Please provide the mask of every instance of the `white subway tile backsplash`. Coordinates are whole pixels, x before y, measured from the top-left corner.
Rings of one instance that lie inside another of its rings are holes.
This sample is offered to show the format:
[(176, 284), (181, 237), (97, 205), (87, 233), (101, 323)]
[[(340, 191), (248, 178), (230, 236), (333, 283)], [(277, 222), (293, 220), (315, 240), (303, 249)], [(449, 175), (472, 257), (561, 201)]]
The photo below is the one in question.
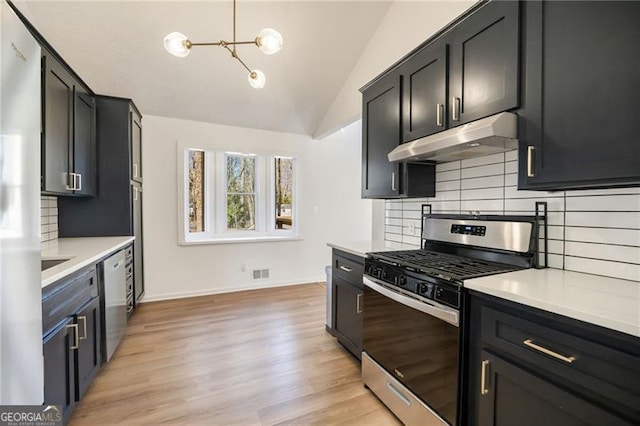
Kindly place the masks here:
[(572, 242), (567, 241), (565, 244), (565, 254), (570, 256), (608, 260), (619, 262), (632, 263), (640, 266), (640, 247), (635, 247), (616, 245), (594, 243)]
[(594, 196), (572, 197), (567, 197), (567, 211), (625, 211), (640, 212), (640, 194), (635, 194), (631, 195)]
[(500, 163), (504, 163), (505, 159), (504, 153), (500, 153), (498, 154), (494, 154), (481, 157), (466, 159), (461, 161), (461, 168), (466, 168), (486, 165)]
[(57, 197), (43, 196), (41, 198), (41, 218), (40, 216), (41, 224), (41, 248), (49, 247), (50, 243), (51, 243), (58, 239), (58, 220)]
[(455, 180), (459, 182), (460, 176), (460, 170), (452, 170), (450, 171), (436, 172), (436, 182), (441, 182)]
[(457, 170), (461, 168), (461, 162), (459, 161), (455, 161), (451, 162), (438, 164), (436, 166), (436, 173), (453, 170)]
[(536, 201), (546, 201), (549, 209), (548, 221), (549, 267), (631, 280), (640, 281), (640, 188), (625, 188), (602, 190), (583, 190), (548, 192), (542, 191), (521, 191), (517, 189), (518, 178), (517, 150), (506, 153), (436, 165), (436, 197), (399, 201), (395, 200), (386, 202), (385, 238), (390, 241), (403, 242), (419, 246), (420, 212), (421, 204), (431, 204), (434, 213), (467, 213), (472, 210), (485, 214), (533, 215)]
[(634, 229), (593, 228), (583, 227), (575, 227), (567, 226), (565, 229), (565, 237), (566, 241), (587, 242), (609, 244), (616, 244), (640, 247), (640, 230)]
[(461, 170), (461, 177), (464, 179), (470, 178), (487, 176), (504, 175), (505, 171), (505, 163), (500, 163), (498, 164), (493, 164), (484, 166), (480, 166), (467, 168)]
[(460, 187), (463, 190), (468, 189), (489, 188), (504, 187), (504, 175), (499, 175), (495, 176), (483, 177), (478, 178), (462, 179)]

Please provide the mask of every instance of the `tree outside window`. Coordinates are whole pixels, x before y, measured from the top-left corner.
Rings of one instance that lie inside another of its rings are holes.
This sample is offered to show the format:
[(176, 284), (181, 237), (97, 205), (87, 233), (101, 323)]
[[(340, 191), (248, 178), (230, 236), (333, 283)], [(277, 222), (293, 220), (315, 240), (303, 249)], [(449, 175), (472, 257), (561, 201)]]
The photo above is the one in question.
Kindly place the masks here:
[(254, 156), (236, 155), (227, 154), (226, 158), (227, 206), (227, 230), (256, 230), (256, 160)]

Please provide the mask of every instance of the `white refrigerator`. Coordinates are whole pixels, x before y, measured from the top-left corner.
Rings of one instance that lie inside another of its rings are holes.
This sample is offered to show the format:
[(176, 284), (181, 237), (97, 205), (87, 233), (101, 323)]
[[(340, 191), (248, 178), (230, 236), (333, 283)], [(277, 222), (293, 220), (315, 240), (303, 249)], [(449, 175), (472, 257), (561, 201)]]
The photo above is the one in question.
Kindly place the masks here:
[(4, 0), (0, 0), (0, 230), (0, 405), (39, 405), (43, 403), (43, 375), (40, 251), (40, 186), (41, 52), (38, 44)]

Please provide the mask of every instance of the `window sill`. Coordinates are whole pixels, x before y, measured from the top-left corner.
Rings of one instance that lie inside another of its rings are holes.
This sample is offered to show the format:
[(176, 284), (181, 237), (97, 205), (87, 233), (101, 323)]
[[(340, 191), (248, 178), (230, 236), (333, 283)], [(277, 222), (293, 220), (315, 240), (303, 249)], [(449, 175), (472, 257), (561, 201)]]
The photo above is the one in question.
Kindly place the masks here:
[(298, 235), (282, 236), (267, 235), (269, 236), (236, 237), (218, 237), (214, 238), (212, 237), (199, 239), (183, 240), (179, 241), (179, 245), (183, 246), (196, 245), (205, 245), (228, 244), (256, 243), (271, 242), (300, 241), (303, 239)]

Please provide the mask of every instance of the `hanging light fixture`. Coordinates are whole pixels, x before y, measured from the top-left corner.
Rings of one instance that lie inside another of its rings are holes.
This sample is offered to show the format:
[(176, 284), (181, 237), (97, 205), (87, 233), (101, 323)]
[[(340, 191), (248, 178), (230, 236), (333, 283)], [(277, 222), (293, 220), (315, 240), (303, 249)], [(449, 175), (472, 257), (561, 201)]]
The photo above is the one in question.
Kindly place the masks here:
[(236, 41), (236, 0), (233, 0), (233, 41), (222, 40), (215, 42), (194, 43), (184, 34), (177, 32), (173, 32), (167, 35), (164, 39), (164, 48), (171, 54), (178, 57), (185, 57), (189, 54), (192, 47), (197, 46), (219, 46), (228, 50), (233, 58), (237, 59), (248, 72), (248, 81), (251, 86), (258, 89), (263, 88), (266, 82), (266, 78), (263, 72), (257, 69), (250, 69), (237, 54), (236, 46), (243, 44), (254, 44), (264, 53), (268, 55), (276, 53), (282, 48), (283, 40), (281, 35), (276, 30), (269, 28), (265, 28), (261, 30), (253, 41)]

